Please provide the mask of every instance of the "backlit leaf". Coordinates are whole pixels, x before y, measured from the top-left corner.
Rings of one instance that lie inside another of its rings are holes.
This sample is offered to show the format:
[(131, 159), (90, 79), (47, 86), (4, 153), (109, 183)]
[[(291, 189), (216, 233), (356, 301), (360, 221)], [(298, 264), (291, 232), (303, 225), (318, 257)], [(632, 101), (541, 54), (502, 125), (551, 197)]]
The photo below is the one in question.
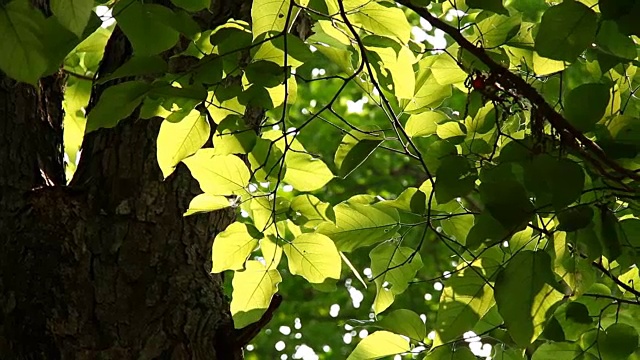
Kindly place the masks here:
[(199, 213), (209, 212), (225, 208), (231, 206), (230, 200), (225, 197), (220, 195), (200, 194), (193, 198), (190, 203), (188, 208), (184, 215), (186, 216), (194, 214)]
[(215, 155), (212, 149), (200, 149), (192, 156), (182, 160), (188, 167), (192, 175), (199, 183), (203, 191), (210, 194), (225, 195), (230, 195), (245, 188), (248, 184), (250, 176), (249, 171), (244, 163), (236, 155)]
[(340, 251), (349, 252), (357, 248), (374, 244), (383, 240), (389, 239), (394, 232), (399, 220), (397, 210), (395, 213), (381, 210), (374, 206), (361, 204), (349, 203), (342, 203), (334, 206), (335, 217), (336, 219), (335, 224), (331, 222), (324, 222), (318, 226), (317, 231), (322, 234), (326, 235), (333, 239)]
[(216, 236), (213, 242), (212, 255), (213, 264), (212, 273), (219, 273), (226, 270), (239, 270), (243, 269), (245, 262), (250, 254), (258, 246), (258, 239), (254, 238), (249, 232), (246, 224), (234, 222), (223, 231)]
[(390, 355), (398, 354), (410, 351), (409, 341), (405, 338), (399, 335), (386, 331), (376, 331), (360, 341), (354, 350), (346, 360), (359, 360), (378, 359)]
[(278, 284), (283, 280), (276, 269), (268, 269), (258, 261), (252, 260), (247, 261), (245, 270), (235, 272), (232, 283), (233, 287), (231, 306), (231, 313), (233, 317), (235, 329), (240, 329), (260, 319), (269, 305), (272, 297), (277, 292)]
[(410, 282), (423, 265), (420, 255), (413, 249), (406, 247), (400, 247), (396, 242), (386, 242), (378, 246), (371, 251), (369, 255), (371, 260), (371, 269), (376, 285), (376, 297), (373, 304), (373, 310), (375, 314), (379, 314), (389, 307), (393, 302), (396, 295), (403, 293), (407, 288)]
[(289, 268), (292, 274), (296, 275), (300, 275), (312, 283), (322, 283), (325, 279), (330, 278), (338, 279), (340, 277), (341, 265), (341, 259), (336, 247), (332, 240), (325, 235), (319, 234), (306, 233), (297, 237), (291, 242), (283, 245), (283, 249), (288, 259)]
[(197, 110), (191, 110), (190, 112), (186, 111), (175, 112), (168, 117), (162, 122), (158, 135), (157, 144), (157, 153), (158, 163), (165, 179), (175, 170), (175, 166), (187, 157), (193, 154), (203, 146), (210, 136), (210, 126), (204, 115)]

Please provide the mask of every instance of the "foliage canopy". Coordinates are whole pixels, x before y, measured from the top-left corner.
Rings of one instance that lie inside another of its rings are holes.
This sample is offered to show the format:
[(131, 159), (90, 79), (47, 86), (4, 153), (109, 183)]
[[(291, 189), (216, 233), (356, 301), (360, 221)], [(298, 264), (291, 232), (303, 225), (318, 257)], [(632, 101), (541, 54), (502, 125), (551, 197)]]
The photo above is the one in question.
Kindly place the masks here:
[[(500, 359), (622, 359), (639, 357), (640, 279), (637, 265), (640, 242), (640, 113), (638, 59), (640, 3), (636, 1), (454, 0), (253, 0), (250, 22), (232, 19), (214, 29), (200, 29), (194, 14), (211, 6), (211, 0), (171, 0), (172, 6), (134, 0), (108, 1), (106, 5), (133, 47), (133, 56), (115, 72), (94, 77), (113, 25), (101, 27), (92, 0), (51, 1), (52, 16), (46, 17), (23, 0), (0, 4), (0, 70), (20, 81), (31, 83), (62, 68), (68, 75), (65, 96), (65, 148), (72, 174), (84, 133), (112, 127), (136, 112), (140, 118), (164, 117), (158, 136), (158, 163), (166, 179), (183, 162), (204, 192), (193, 199), (185, 216), (232, 207), (238, 209), (238, 220), (216, 236), (213, 245), (213, 271), (234, 274), (228, 282), (235, 325), (238, 329), (259, 320), (277, 291), (285, 297), (268, 330), (251, 344), (246, 358), (274, 358), (312, 347), (321, 358), (376, 359), (398, 354), (419, 359), (474, 359), (473, 354)], [(86, 115), (84, 111), (95, 83), (110, 85)], [(250, 123), (248, 113), (265, 111), (259, 123)], [(355, 347), (351, 342), (358, 333), (362, 338)]]

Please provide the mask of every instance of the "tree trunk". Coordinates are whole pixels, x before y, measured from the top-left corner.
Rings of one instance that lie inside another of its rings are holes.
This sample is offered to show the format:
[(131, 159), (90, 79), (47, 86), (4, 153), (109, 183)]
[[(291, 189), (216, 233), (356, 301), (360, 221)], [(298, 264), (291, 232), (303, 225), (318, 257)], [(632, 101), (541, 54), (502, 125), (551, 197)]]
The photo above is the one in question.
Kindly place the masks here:
[[(116, 128), (96, 131), (85, 138), (77, 186), (65, 187), (62, 153), (62, 73), (41, 80), (38, 88), (14, 82), (0, 73), (0, 253), (0, 359), (240, 359), (242, 351), (235, 345), (232, 322), (220, 275), (211, 275), (211, 242), (216, 233), (224, 229), (233, 219), (233, 211), (219, 211), (212, 214), (182, 217), (190, 200), (200, 189), (183, 165), (169, 179), (163, 180), (157, 164), (155, 143), (161, 119), (143, 120), (133, 118), (121, 121)], [(116, 67), (127, 58), (126, 47), (107, 46), (104, 61)], [(246, 5), (241, 17), (239, 1), (221, 13), (246, 19)]]

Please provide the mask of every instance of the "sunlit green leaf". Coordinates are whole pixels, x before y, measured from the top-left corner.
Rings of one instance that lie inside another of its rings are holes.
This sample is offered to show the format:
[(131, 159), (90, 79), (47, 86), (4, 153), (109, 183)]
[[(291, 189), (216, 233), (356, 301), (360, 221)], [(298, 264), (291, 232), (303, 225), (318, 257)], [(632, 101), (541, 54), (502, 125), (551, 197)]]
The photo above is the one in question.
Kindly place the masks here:
[(360, 247), (371, 245), (390, 238), (393, 234), (398, 223), (399, 219), (397, 212), (384, 211), (374, 206), (361, 204), (349, 203), (342, 203), (335, 206), (334, 209), (336, 219), (335, 224), (331, 222), (325, 222), (320, 224), (317, 229), (318, 232), (328, 236), (334, 240), (339, 250), (348, 252)]
[(225, 197), (220, 195), (200, 194), (193, 198), (190, 203), (188, 208), (184, 215), (186, 216), (198, 213), (209, 212), (225, 208), (231, 206), (230, 200)]
[(387, 242), (378, 246), (371, 251), (369, 255), (371, 260), (371, 269), (376, 285), (376, 297), (373, 304), (373, 310), (375, 314), (379, 314), (389, 307), (394, 301), (395, 296), (404, 292), (407, 288), (410, 282), (415, 276), (417, 271), (421, 269), (423, 265), (420, 255), (416, 250), (406, 247), (400, 247), (399, 244), (392, 242)]
[(215, 155), (212, 149), (200, 149), (192, 156), (182, 160), (188, 167), (192, 175), (199, 183), (203, 191), (210, 194), (225, 195), (230, 195), (237, 191), (243, 189), (248, 185), (250, 174), (245, 164), (236, 155)]
[(284, 181), (291, 185), (298, 191), (312, 191), (320, 189), (326, 185), (330, 181), (334, 178), (333, 174), (321, 159), (315, 158), (308, 154), (290, 151), (286, 154), (285, 161), (287, 170)]
[(289, 268), (292, 274), (296, 275), (300, 275), (312, 283), (321, 283), (327, 278), (332, 278), (337, 279), (340, 277), (341, 265), (341, 259), (333, 241), (325, 235), (307, 233), (297, 237), (291, 242), (283, 245), (283, 249), (288, 259)]
[(235, 329), (240, 329), (258, 320), (269, 306), (272, 296), (277, 292), (278, 284), (283, 280), (276, 269), (268, 269), (258, 261), (252, 260), (248, 260), (246, 264), (245, 270), (235, 272), (232, 283), (233, 287), (231, 306), (231, 313), (233, 317)]
[(330, 204), (321, 201), (315, 196), (308, 194), (296, 196), (291, 202), (290, 205), (291, 209), (304, 218), (304, 224), (310, 227), (314, 227), (318, 224), (324, 221), (336, 222), (336, 217), (333, 208)]
[(447, 120), (448, 118), (445, 114), (438, 112), (432, 111), (428, 111), (430, 112), (425, 112), (415, 115), (410, 116), (405, 126), (405, 130), (408, 136), (412, 137), (427, 136), (434, 134), (436, 131), (438, 124)]
[(354, 350), (346, 360), (359, 360), (378, 359), (390, 355), (398, 354), (406, 352), (410, 350), (409, 341), (402, 336), (386, 331), (376, 331), (360, 341)]
[(446, 342), (457, 338), (470, 329), (486, 314), (495, 303), (493, 296), (493, 290), (489, 280), (496, 268), (496, 264), (487, 259), (468, 265), (462, 264), (458, 266), (459, 272), (450, 278), (445, 280), (445, 287), (440, 298), (440, 303), (436, 320), (436, 330), (441, 341)]
[(184, 159), (197, 151), (203, 146), (210, 136), (210, 126), (205, 116), (197, 110), (183, 111), (173, 113), (162, 122), (158, 135), (157, 144), (157, 153), (158, 163), (166, 179), (174, 170), (176, 165)]
[(213, 264), (212, 272), (217, 273), (227, 270), (239, 270), (244, 268), (245, 262), (250, 254), (258, 246), (258, 239), (254, 238), (249, 232), (246, 224), (234, 222), (223, 231), (216, 236), (213, 242), (212, 256)]

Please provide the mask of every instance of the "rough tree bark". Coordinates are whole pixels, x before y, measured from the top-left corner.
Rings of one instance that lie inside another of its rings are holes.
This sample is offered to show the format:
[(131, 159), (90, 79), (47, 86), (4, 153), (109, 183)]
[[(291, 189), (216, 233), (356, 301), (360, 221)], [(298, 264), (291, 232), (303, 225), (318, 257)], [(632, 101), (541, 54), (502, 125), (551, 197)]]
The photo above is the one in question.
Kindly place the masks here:
[[(225, 211), (184, 218), (182, 214), (199, 188), (183, 165), (174, 174), (164, 182), (157, 164), (155, 145), (160, 119), (148, 121), (133, 118), (121, 121), (117, 128), (100, 130), (86, 137), (76, 186), (65, 186), (62, 152), (62, 72), (43, 79), (37, 88), (11, 80), (0, 74), (0, 359), (240, 359), (241, 353), (232, 336), (233, 325), (219, 276), (210, 274), (211, 240), (232, 221), (233, 212)], [(209, 29), (231, 17), (247, 19), (250, 1), (214, 1), (211, 11), (198, 18)], [(130, 55), (120, 39), (110, 39), (103, 61), (115, 68)], [(123, 36), (117, 30), (113, 36)]]

